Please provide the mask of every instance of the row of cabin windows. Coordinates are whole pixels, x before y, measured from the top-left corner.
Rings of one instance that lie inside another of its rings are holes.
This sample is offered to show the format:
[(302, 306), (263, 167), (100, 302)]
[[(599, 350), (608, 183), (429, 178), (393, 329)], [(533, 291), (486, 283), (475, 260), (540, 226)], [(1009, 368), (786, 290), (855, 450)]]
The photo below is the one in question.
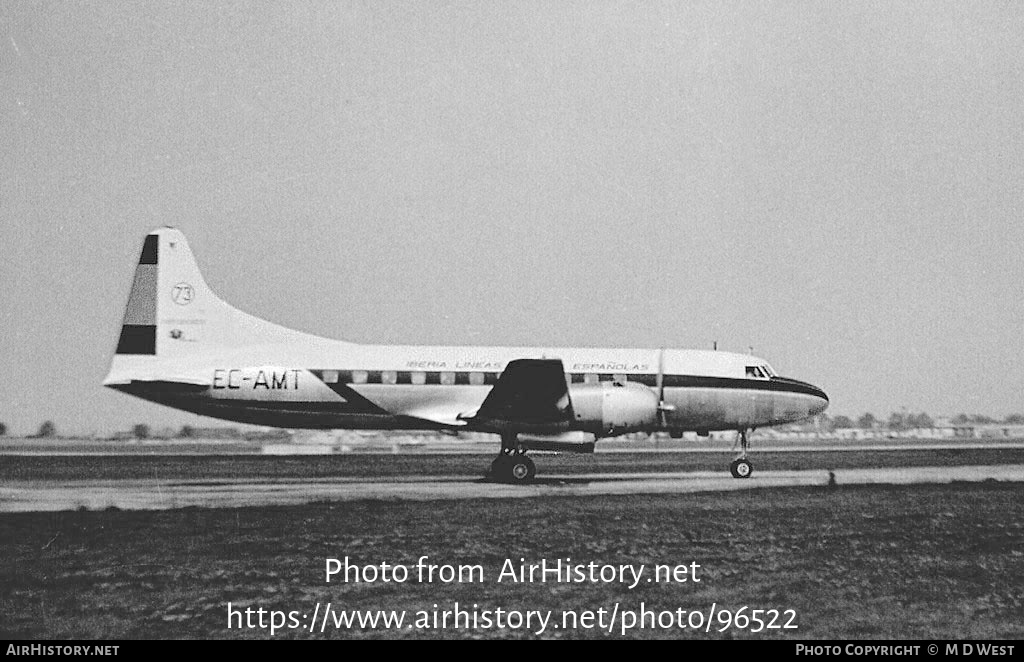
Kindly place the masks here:
[[(401, 371), (372, 371), (358, 370), (350, 371), (324, 370), (323, 381), (328, 384), (341, 383), (361, 384), (466, 385), (495, 385), (502, 373), (494, 372), (435, 372)], [(608, 381), (623, 382), (630, 381), (652, 386), (657, 386), (657, 376), (652, 374), (587, 373), (566, 373), (566, 383), (571, 384), (590, 384)], [(764, 366), (746, 366), (746, 374), (747, 378), (770, 379), (773, 374)], [(665, 386), (677, 386), (677, 376), (665, 375)]]
[[(327, 384), (341, 383), (364, 384), (411, 384), (418, 385), (429, 384), (452, 385), (494, 385), (502, 373), (494, 372), (425, 372), (403, 371), (374, 371), (356, 370), (350, 371), (324, 370), (322, 379)], [(628, 380), (652, 386), (656, 385), (656, 376), (641, 374), (632, 375), (605, 373), (566, 373), (566, 383), (596, 383), (606, 381), (624, 382)]]

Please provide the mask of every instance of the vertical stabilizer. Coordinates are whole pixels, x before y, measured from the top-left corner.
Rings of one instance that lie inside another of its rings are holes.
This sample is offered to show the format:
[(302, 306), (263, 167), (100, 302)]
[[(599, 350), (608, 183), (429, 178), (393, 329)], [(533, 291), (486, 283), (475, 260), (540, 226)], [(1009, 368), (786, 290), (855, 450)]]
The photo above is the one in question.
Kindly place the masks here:
[(206, 284), (183, 233), (173, 228), (162, 228), (146, 235), (135, 275), (116, 351), (117, 355), (153, 356), (172, 359), (214, 346), (226, 346), (258, 339), (242, 337), (247, 326), (250, 331), (254, 324), (239, 324), (245, 318), (260, 322), (238, 311), (217, 297)]
[(111, 371), (108, 381), (122, 382), (127, 374), (137, 379), (144, 374), (151, 380), (155, 368), (171, 364), (187, 365), (189, 357), (219, 353), (239, 347), (277, 345), (304, 340), (309, 336), (249, 315), (229, 305), (214, 294), (204, 280), (183, 233), (174, 228), (166, 227), (153, 231), (146, 236), (135, 272)]

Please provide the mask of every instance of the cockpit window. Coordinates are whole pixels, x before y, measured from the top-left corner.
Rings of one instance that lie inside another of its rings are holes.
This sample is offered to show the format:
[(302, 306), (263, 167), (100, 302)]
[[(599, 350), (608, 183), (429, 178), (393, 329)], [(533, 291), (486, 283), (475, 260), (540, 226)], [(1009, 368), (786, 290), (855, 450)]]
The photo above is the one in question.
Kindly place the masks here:
[(764, 372), (760, 366), (746, 366), (746, 376), (753, 378), (764, 379), (769, 376)]

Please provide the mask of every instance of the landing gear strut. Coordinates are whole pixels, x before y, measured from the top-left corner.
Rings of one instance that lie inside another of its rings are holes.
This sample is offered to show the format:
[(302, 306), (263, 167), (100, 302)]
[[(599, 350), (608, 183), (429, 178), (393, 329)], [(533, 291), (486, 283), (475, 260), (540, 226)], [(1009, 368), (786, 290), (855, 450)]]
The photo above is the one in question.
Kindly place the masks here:
[(501, 449), (498, 456), (492, 463), (490, 467), (489, 476), (492, 480), (514, 484), (525, 484), (531, 482), (536, 474), (536, 468), (534, 462), (526, 455), (526, 451), (522, 444), (518, 441), (516, 433), (502, 433), (501, 438)]
[(747, 451), (749, 446), (748, 433), (746, 427), (739, 430), (741, 449), (739, 456), (730, 464), (730, 472), (734, 478), (749, 478), (753, 470), (752, 464), (747, 459)]

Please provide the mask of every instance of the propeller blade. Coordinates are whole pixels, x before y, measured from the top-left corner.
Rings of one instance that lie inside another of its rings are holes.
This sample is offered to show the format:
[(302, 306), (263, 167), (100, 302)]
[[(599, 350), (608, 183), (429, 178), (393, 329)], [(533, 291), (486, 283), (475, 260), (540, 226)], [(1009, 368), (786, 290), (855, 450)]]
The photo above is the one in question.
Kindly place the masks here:
[(658, 369), (656, 378), (657, 396), (658, 397), (659, 427), (663, 429), (667, 427), (667, 418), (664, 397), (664, 348), (660, 348), (658, 356)]

